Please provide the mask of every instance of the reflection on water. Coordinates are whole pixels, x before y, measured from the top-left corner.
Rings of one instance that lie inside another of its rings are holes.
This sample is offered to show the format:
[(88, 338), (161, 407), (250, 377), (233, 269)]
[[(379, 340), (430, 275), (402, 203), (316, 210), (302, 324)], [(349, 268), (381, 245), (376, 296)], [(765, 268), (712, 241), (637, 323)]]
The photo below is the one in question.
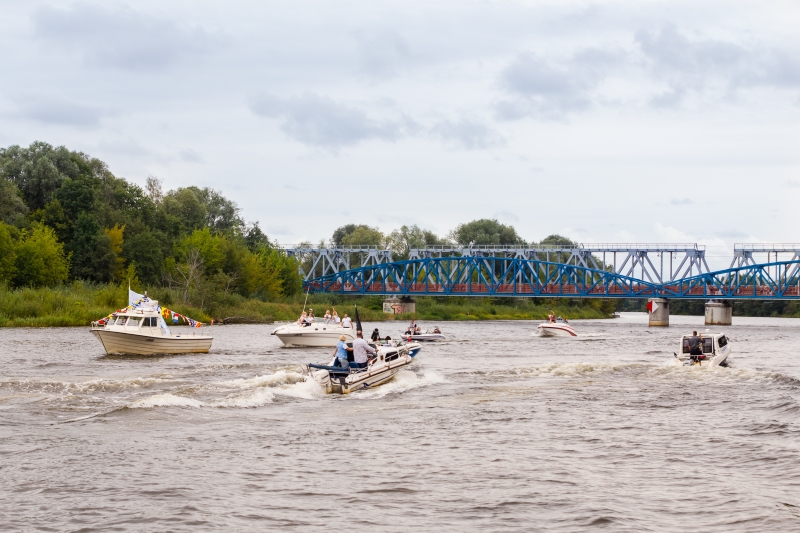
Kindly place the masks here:
[(343, 396), (326, 395), (315, 383), (304, 381), (302, 363), (324, 360), (332, 349), (282, 349), (268, 326), (225, 326), (216, 328), (212, 354), (159, 357), (106, 357), (88, 329), (0, 330), (0, 450), (5, 491), (0, 491), (1, 529), (15, 530), (170, 531), (291, 529), (304, 531), (356, 526), (370, 531), (427, 530), (462, 531), (467, 530), (572, 531), (601, 526), (616, 531), (711, 531), (800, 530), (800, 339), (800, 319), (737, 319), (726, 331), (733, 342), (732, 368), (706, 369), (670, 366), (680, 335), (691, 328), (703, 330), (702, 317), (672, 317), (671, 328), (647, 328), (645, 315), (632, 314), (608, 321), (573, 321), (579, 338), (538, 338), (531, 322), (439, 323), (450, 342), (426, 345), (416, 363), (379, 388)]

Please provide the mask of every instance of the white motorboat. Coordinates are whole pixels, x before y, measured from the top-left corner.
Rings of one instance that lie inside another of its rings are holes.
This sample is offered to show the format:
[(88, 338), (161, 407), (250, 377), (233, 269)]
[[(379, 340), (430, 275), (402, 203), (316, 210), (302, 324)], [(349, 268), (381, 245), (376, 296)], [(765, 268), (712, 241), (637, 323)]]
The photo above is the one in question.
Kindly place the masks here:
[(547, 322), (539, 325), (538, 328), (539, 335), (543, 337), (574, 337), (578, 335), (573, 328), (568, 323), (562, 319), (560, 319), (553, 322)]
[(444, 341), (447, 339), (443, 334), (425, 331), (425, 332), (415, 334), (403, 333), (403, 337), (412, 341), (421, 342), (429, 342)]
[(341, 335), (345, 335), (348, 342), (352, 342), (355, 338), (355, 333), (352, 328), (345, 328), (331, 321), (326, 321), (321, 318), (315, 318), (313, 323), (306, 325), (301, 325), (296, 323), (284, 324), (279, 326), (273, 330), (272, 335), (277, 336), (286, 347), (298, 346), (303, 347), (335, 347), (339, 341)]
[(326, 388), (326, 393), (333, 393), (348, 394), (356, 390), (361, 390), (375, 387), (388, 381), (394, 377), (399, 370), (411, 364), (421, 347), (418, 343), (404, 343), (396, 341), (391, 341), (383, 345), (369, 344), (376, 349), (376, 357), (370, 360), (365, 368), (355, 368), (343, 369), (336, 365), (336, 358), (335, 354), (329, 364), (307, 364), (308, 379), (312, 379)]
[(679, 352), (674, 353), (674, 364), (681, 366), (699, 366), (704, 367), (727, 366), (727, 361), (732, 351), (729, 341), (725, 334), (717, 333), (706, 333), (699, 335), (702, 341), (701, 348), (702, 353), (692, 354), (689, 345), (689, 340), (693, 335), (685, 335), (681, 337)]
[(212, 345), (213, 337), (205, 333), (205, 329), (201, 327), (193, 327), (190, 333), (172, 334), (161, 314), (161, 308), (157, 301), (144, 297), (137, 302), (124, 309), (111, 314), (106, 320), (92, 323), (91, 331), (101, 342), (107, 354), (120, 354), (143, 355), (166, 354), (207, 353)]

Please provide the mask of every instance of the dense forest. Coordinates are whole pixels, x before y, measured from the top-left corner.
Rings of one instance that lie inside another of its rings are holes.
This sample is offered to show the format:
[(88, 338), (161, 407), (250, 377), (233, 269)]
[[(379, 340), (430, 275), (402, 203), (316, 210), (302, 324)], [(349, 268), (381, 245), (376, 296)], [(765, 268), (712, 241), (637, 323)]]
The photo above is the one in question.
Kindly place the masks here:
[[(239, 315), (264, 320), (291, 316), (303, 296), (297, 262), (264, 234), (257, 223), (246, 223), (237, 205), (214, 189), (191, 186), (164, 191), (161, 179), (148, 177), (144, 188), (113, 175), (105, 163), (82, 153), (36, 141), (28, 147), (12, 146), (0, 150), (0, 324), (67, 324), (105, 313), (108, 307), (119, 307), (124, 301), (124, 288), (129, 282), (136, 290), (147, 290), (163, 302), (204, 316)], [(537, 243), (523, 239), (513, 227), (489, 218), (460, 224), (444, 237), (417, 226), (403, 226), (387, 234), (365, 224), (348, 224), (335, 230), (325, 245), (373, 245), (392, 248), (394, 259), (406, 259), (410, 248), (446, 244), (503, 245), (546, 244), (568, 246), (575, 244), (568, 238), (554, 234)], [(438, 309), (437, 318), (481, 317), (538, 318), (544, 308), (567, 308), (571, 316), (606, 316), (617, 307), (617, 301), (563, 301), (536, 299), (488, 298), (430, 299), (428, 307)], [(766, 306), (748, 304), (749, 314), (795, 314), (796, 306)], [(80, 316), (74, 320), (14, 322), (16, 316), (40, 316), (49, 314)], [(359, 301), (355, 298), (335, 295), (311, 295), (311, 300), (325, 305)], [(364, 298), (367, 309), (380, 310), (380, 300)], [(688, 303), (675, 305), (674, 312), (696, 310)], [(623, 309), (640, 307), (637, 302), (620, 303)]]

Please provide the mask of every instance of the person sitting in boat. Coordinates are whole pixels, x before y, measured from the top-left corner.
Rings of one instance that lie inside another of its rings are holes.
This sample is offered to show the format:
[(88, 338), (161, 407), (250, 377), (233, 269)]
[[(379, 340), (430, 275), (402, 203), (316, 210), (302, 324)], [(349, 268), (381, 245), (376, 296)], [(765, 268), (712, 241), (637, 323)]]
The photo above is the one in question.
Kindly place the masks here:
[(548, 316), (548, 323), (555, 323), (555, 315), (552, 311)]
[(371, 340), (374, 342), (378, 342), (380, 339), (379, 329), (377, 328), (376, 327), (372, 333), (371, 338)]
[(326, 309), (324, 317), (325, 322), (327, 323), (331, 321), (332, 317), (330, 310), (328, 310)]
[(697, 331), (693, 331), (692, 337), (690, 337), (687, 341), (690, 352), (690, 357), (694, 360), (703, 355), (702, 347), (702, 336), (698, 336)]
[(336, 356), (336, 365), (344, 369), (349, 369), (348, 355), (348, 351), (353, 351), (353, 349), (347, 345), (347, 337), (342, 334), (334, 352)]
[(360, 329), (357, 333), (357, 337), (353, 342), (354, 366), (357, 368), (364, 368), (368, 365), (369, 358), (368, 354), (376, 355), (376, 351), (363, 339), (363, 335)]
[(340, 324), (341, 321), (339, 316), (338, 315), (334, 308), (333, 312), (332, 319), (335, 324)]
[(438, 326), (434, 328), (433, 331), (434, 334), (441, 334), (441, 332), (439, 328), (438, 327)]
[(304, 310), (301, 315), (297, 321), (297, 324), (303, 326), (305, 325), (307, 314)]
[(310, 318), (312, 322), (313, 321), (314, 317), (315, 319), (313, 309), (309, 308), (308, 318)]
[(414, 334), (417, 328), (416, 324), (414, 319), (412, 319), (409, 326), (406, 331), (405, 333), (408, 335)]
[(417, 335), (421, 334), (421, 330), (420, 326), (416, 326), (415, 331), (414, 329), (414, 334)]

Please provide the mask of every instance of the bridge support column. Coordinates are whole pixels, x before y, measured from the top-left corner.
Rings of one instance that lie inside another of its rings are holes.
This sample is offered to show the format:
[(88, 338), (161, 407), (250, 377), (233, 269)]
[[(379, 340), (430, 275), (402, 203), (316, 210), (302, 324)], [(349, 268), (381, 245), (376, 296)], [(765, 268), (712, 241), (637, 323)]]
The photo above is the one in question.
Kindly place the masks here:
[(383, 312), (391, 314), (415, 313), (415, 299), (408, 297), (399, 298), (395, 297), (390, 297), (383, 300)]
[(705, 325), (732, 325), (732, 304), (726, 301), (724, 302), (716, 302), (710, 301), (705, 304)]
[(662, 298), (654, 298), (649, 300), (648, 304), (649, 316), (649, 326), (669, 326), (669, 300)]

